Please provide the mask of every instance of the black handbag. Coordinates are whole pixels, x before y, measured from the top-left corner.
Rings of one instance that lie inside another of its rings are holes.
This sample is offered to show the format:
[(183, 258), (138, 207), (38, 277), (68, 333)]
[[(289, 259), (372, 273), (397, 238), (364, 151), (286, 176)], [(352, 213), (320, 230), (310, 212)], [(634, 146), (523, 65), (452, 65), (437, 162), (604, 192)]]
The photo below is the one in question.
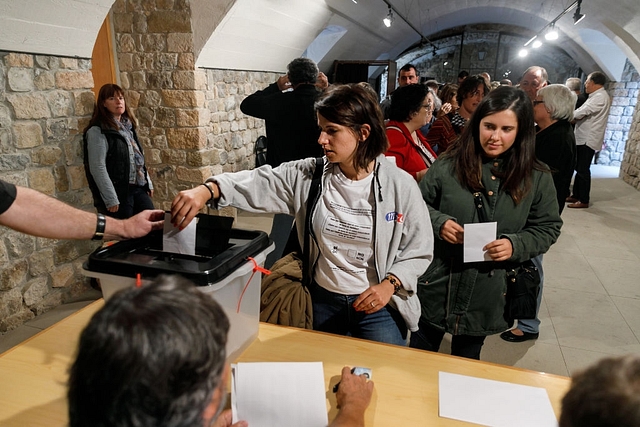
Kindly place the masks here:
[[(507, 290), (505, 300), (504, 318), (511, 326), (515, 319), (535, 319), (537, 308), (537, 300), (540, 289), (540, 284), (541, 280), (539, 270), (531, 260), (527, 260), (506, 271), (506, 280)], [(479, 221), (484, 222), (483, 200), (482, 193), (477, 192), (473, 194), (474, 198), (474, 203), (478, 212)]]
[(511, 325), (515, 319), (534, 319), (536, 316), (538, 295), (540, 291), (540, 275), (538, 269), (531, 260), (527, 260), (514, 268), (506, 272), (507, 287), (504, 317)]

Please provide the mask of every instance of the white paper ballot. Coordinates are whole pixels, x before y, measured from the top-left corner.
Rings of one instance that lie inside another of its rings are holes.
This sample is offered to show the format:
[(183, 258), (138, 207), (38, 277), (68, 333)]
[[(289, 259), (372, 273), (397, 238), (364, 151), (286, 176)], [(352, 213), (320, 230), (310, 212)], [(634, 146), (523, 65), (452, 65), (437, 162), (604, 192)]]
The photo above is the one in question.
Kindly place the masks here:
[(439, 416), (492, 427), (557, 427), (558, 423), (546, 391), (542, 388), (484, 379), (443, 372), (439, 372)]
[(328, 423), (324, 374), (322, 362), (276, 363), (239, 363), (232, 366), (232, 405), (233, 423), (243, 419), (252, 427), (326, 427)]
[(492, 261), (490, 257), (482, 248), (489, 243), (496, 240), (497, 230), (497, 222), (488, 222), (484, 223), (480, 223), (464, 224), (464, 242), (463, 246), (464, 258), (464, 262)]
[(165, 213), (165, 217), (163, 233), (163, 251), (165, 252), (191, 255), (195, 255), (196, 231), (197, 218), (193, 219), (190, 224), (181, 231), (171, 223), (171, 213)]

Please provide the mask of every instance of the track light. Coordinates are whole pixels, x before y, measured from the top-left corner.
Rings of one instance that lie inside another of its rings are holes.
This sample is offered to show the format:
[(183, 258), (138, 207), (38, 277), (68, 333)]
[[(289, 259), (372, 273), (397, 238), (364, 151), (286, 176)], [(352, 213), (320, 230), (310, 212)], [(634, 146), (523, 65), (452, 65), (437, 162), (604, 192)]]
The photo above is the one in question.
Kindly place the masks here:
[(526, 57), (528, 54), (528, 50), (524, 48), (518, 52), (518, 56), (522, 58)]
[(573, 16), (574, 21), (574, 25), (576, 25), (580, 22), (585, 18), (585, 15), (581, 13), (581, 1), (583, 0), (578, 0), (577, 8)]
[(545, 35), (545, 39), (549, 41), (557, 40), (559, 36), (557, 31), (555, 28), (555, 24), (552, 24), (551, 26)]
[(533, 43), (533, 48), (538, 48), (542, 45), (539, 38), (543, 33), (546, 40), (550, 41), (559, 39), (559, 34), (555, 27), (556, 22), (562, 18), (566, 14), (575, 8), (576, 8), (575, 12), (573, 16), (574, 20), (574, 25), (578, 24), (586, 16), (581, 13), (581, 6), (582, 0), (574, 0), (571, 4), (566, 7), (563, 11), (546, 25), (536, 34), (527, 41), (523, 46), (526, 47)]
[(394, 19), (393, 14), (393, 12), (390, 5), (389, 7), (387, 16), (383, 19), (383, 21), (384, 25), (388, 28), (390, 27)]

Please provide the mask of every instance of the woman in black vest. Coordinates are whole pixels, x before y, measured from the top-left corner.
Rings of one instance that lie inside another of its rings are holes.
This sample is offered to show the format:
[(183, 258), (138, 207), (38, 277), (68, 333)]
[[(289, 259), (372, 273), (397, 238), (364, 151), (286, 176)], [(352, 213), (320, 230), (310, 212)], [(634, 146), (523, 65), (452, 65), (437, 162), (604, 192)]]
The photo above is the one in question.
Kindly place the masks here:
[(85, 170), (96, 208), (101, 213), (118, 218), (128, 218), (144, 210), (154, 208), (151, 198), (153, 194), (153, 187), (145, 165), (143, 151), (136, 134), (136, 121), (125, 102), (123, 89), (116, 84), (105, 84), (100, 90), (92, 118), (84, 131), (84, 156)]

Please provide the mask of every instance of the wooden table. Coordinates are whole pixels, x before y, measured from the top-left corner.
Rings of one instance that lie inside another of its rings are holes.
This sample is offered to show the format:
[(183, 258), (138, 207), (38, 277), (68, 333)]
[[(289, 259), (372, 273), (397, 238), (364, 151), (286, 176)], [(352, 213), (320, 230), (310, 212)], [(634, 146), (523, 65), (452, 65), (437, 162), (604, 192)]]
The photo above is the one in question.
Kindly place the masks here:
[[(484, 362), (475, 361), (444, 355), (304, 330), (261, 324), (258, 339), (243, 352), (237, 362), (276, 361), (322, 361), (324, 366), (329, 420), (334, 419), (336, 412), (334, 394), (329, 391), (338, 380), (343, 365), (371, 367), (376, 390), (366, 415), (367, 426), (462, 426), (468, 423), (438, 417), (438, 372), (442, 371), (545, 388), (556, 413), (560, 412), (560, 401), (571, 383), (569, 378)], [(74, 357), (80, 332), (95, 312), (102, 307), (103, 301), (99, 300), (8, 351), (0, 355), (0, 427), (62, 427), (67, 425), (66, 385), (68, 368)]]

